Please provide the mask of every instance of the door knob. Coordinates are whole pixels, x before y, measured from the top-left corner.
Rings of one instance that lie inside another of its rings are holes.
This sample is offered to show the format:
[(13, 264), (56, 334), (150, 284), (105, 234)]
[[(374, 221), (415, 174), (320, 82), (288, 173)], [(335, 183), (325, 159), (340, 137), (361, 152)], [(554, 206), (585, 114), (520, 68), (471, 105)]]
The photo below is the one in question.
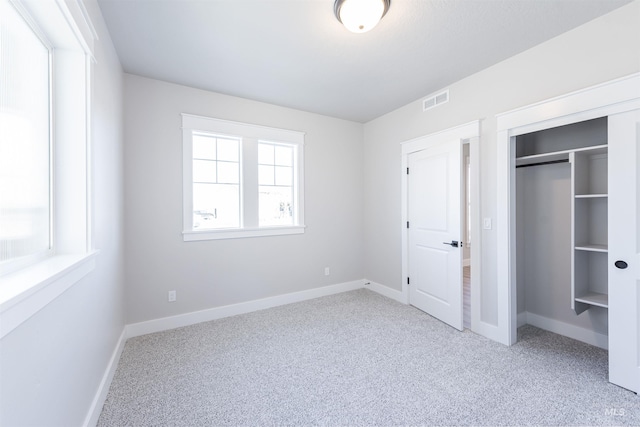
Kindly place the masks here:
[(614, 264), (617, 268), (621, 269), (625, 269), (629, 266), (628, 265), (625, 261), (619, 260), (614, 263)]
[(450, 241), (452, 242), (443, 242), (443, 244), (449, 245), (453, 247), (459, 247), (459, 242), (454, 240)]

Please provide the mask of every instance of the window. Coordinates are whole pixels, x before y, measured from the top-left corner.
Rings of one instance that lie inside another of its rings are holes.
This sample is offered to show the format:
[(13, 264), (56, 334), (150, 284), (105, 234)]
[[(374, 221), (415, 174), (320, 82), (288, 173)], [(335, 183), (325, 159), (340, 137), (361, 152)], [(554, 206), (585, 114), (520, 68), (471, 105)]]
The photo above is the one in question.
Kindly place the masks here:
[(193, 229), (212, 229), (239, 228), (240, 222), (240, 139), (204, 134), (194, 133), (192, 137), (193, 153)]
[(15, 270), (46, 254), (51, 248), (50, 163), (51, 159), (50, 138), (50, 51), (19, 13), (9, 3), (1, 2), (0, 7), (0, 269), (5, 272)]
[(294, 172), (293, 163), (296, 146), (263, 142), (259, 142), (258, 147), (259, 199), (259, 226), (294, 225), (294, 220)]
[(303, 199), (303, 161), (304, 133), (216, 119), (183, 114), (183, 235), (185, 241), (304, 233)]
[(90, 234), (89, 164), (90, 105), (89, 100), (92, 52), (95, 33), (82, 2), (27, 0), (0, 0), (0, 338), (6, 335), (94, 269), (96, 252), (92, 250)]

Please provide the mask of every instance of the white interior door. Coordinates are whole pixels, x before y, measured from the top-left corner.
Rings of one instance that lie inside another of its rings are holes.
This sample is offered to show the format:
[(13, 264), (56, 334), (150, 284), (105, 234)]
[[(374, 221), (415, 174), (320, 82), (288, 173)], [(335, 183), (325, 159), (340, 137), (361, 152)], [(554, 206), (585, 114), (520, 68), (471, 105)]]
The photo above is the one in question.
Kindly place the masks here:
[(640, 176), (637, 169), (640, 164), (640, 110), (628, 112), (609, 116), (608, 129), (609, 134), (608, 203), (609, 274), (608, 281), (609, 306), (608, 310), (609, 322), (609, 378), (610, 382), (640, 393), (640, 320), (638, 308), (640, 301), (640, 235), (638, 203), (640, 199)]
[(408, 155), (409, 174), (407, 179), (408, 257), (409, 287), (409, 303), (459, 330), (463, 329), (462, 290), (462, 249), (460, 240), (461, 230), (461, 140), (453, 140)]

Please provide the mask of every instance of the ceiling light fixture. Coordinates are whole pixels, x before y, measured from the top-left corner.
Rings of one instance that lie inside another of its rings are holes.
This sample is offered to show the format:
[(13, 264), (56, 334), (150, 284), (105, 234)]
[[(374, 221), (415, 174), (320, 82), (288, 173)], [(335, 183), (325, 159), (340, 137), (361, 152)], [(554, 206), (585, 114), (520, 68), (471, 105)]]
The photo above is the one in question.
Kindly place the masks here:
[(389, 9), (391, 0), (336, 0), (334, 6), (334, 13), (337, 19), (350, 31), (356, 33), (364, 33), (374, 28)]

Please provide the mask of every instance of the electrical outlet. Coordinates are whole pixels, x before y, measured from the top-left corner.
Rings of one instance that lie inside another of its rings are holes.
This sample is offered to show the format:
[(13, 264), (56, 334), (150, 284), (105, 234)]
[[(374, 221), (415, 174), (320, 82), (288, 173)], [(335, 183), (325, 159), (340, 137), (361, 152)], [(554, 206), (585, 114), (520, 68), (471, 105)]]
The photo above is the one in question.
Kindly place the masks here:
[(325, 276), (329, 276), (330, 274), (330, 269), (329, 267), (325, 267), (324, 272)]
[(176, 291), (174, 290), (168, 292), (168, 302), (175, 302), (177, 297), (176, 295)]

